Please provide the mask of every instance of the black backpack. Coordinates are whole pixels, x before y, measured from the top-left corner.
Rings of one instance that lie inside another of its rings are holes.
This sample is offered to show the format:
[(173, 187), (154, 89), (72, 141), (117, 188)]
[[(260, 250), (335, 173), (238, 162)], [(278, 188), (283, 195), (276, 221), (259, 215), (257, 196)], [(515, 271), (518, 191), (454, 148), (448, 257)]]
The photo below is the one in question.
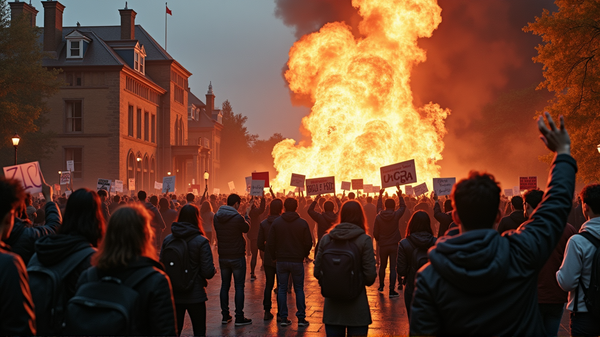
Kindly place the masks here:
[[(596, 250), (594, 254), (592, 266), (590, 282), (588, 288), (585, 287), (582, 282), (582, 277), (579, 278), (579, 285), (582, 289), (584, 294), (584, 301), (589, 313), (591, 313), (595, 318), (600, 319), (600, 248), (600, 241), (590, 233), (584, 231), (584, 232), (577, 233), (582, 236), (592, 243), (595, 246)], [(579, 290), (577, 291), (574, 304), (574, 312), (577, 312)]]
[(321, 288), (321, 293), (323, 297), (341, 300), (348, 300), (356, 298), (363, 290), (364, 286), (361, 255), (359, 250), (355, 243), (349, 240), (337, 240), (333, 239), (323, 247), (322, 255), (320, 276), (318, 281)]
[(88, 270), (89, 282), (82, 284), (78, 289), (74, 297), (69, 300), (66, 314), (64, 335), (108, 335), (108, 336), (137, 334), (137, 329), (134, 325), (135, 319), (139, 313), (135, 312), (139, 294), (134, 288), (138, 284), (151, 275), (158, 272), (152, 267), (141, 268), (124, 280), (108, 276), (99, 279), (97, 268), (93, 267)]
[(177, 238), (173, 236), (173, 240), (166, 245), (161, 253), (160, 262), (162, 262), (165, 268), (165, 271), (170, 278), (172, 287), (174, 292), (184, 292), (188, 291), (193, 287), (194, 281), (198, 272), (198, 266), (192, 266), (190, 260), (188, 246), (189, 242), (197, 236), (193, 236), (186, 239)]
[(62, 261), (55, 265), (51, 266), (45, 266), (40, 263), (37, 257), (37, 253), (33, 255), (28, 265), (27, 270), (29, 278), (29, 284), (35, 308), (36, 323), (38, 335), (57, 335), (61, 334), (63, 327), (66, 306), (69, 299), (65, 293), (66, 288), (63, 281), (77, 266), (97, 251), (90, 246), (80, 250), (72, 254)]
[(409, 235), (404, 242), (408, 242), (408, 246), (404, 244), (403, 248), (407, 257), (407, 261), (410, 261), (408, 275), (403, 279), (403, 284), (408, 284), (412, 287), (413, 286), (417, 271), (424, 265), (429, 262), (428, 255), (427, 256), (429, 247), (417, 247), (412, 241), (411, 237)]

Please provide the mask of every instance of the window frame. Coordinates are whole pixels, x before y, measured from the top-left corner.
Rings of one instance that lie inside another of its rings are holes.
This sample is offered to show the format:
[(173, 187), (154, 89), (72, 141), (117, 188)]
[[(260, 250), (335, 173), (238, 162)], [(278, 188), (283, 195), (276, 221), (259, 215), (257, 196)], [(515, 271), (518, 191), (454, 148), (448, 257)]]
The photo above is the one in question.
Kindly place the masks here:
[(143, 140), (146, 141), (150, 141), (150, 134), (149, 136), (150, 130), (149, 131), (150, 124), (150, 119), (149, 115), (150, 115), (148, 111), (144, 111), (144, 124), (143, 128), (144, 130)]
[(128, 131), (127, 135), (131, 137), (134, 137), (135, 135), (135, 130), (134, 124), (135, 120), (134, 115), (134, 106), (132, 105), (128, 105)]
[[(64, 99), (64, 106), (65, 112), (64, 127), (65, 133), (84, 133), (83, 120), (83, 99)], [(69, 117), (69, 104), (74, 102), (79, 102), (79, 110), (80, 116), (76, 117), (73, 116)], [(74, 130), (72, 124), (76, 118), (80, 120), (79, 126), (79, 130)], [(71, 128), (68, 127), (71, 123)]]
[(141, 108), (137, 108), (136, 117), (136, 138), (138, 139), (142, 139), (142, 110)]
[[(67, 58), (72, 59), (79, 59), (83, 58), (83, 39), (68, 39), (67, 42)], [(78, 44), (78, 48), (73, 48), (73, 43), (77, 43)], [(73, 50), (77, 50), (78, 51), (78, 55), (73, 55)]]

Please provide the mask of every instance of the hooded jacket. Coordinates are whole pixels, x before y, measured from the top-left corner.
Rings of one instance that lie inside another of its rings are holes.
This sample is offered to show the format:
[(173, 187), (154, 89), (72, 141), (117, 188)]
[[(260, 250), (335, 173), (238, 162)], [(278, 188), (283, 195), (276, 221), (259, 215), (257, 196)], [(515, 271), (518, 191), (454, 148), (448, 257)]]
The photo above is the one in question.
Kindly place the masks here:
[(249, 231), (249, 224), (248, 219), (244, 219), (235, 208), (228, 206), (221, 206), (218, 210), (214, 217), (213, 225), (217, 236), (219, 259), (235, 259), (244, 258), (246, 253), (245, 248), (246, 243), (243, 234)]
[(27, 271), (20, 256), (10, 252), (10, 249), (4, 242), (0, 241), (0, 282), (0, 335), (5, 336), (31, 336), (36, 334), (36, 322), (34, 312), (34, 306), (29, 286)]
[(278, 218), (274, 220), (268, 234), (267, 242), (267, 246), (273, 260), (280, 262), (291, 262), (302, 263), (305, 257), (307, 257), (312, 247), (312, 237), (308, 223), (295, 212), (285, 212)]
[[(329, 243), (332, 239), (341, 240), (348, 240), (354, 243), (358, 248), (361, 255), (363, 271), (363, 280), (366, 286), (372, 285), (375, 281), (377, 275), (375, 263), (373, 245), (371, 237), (365, 234), (365, 231), (356, 225), (349, 223), (341, 223), (332, 228), (330, 232), (324, 235), (322, 239), (319, 243), (319, 247), (314, 264), (314, 277), (318, 279), (321, 274), (322, 257), (325, 245)], [(355, 326), (366, 326), (372, 323), (369, 304), (366, 293), (366, 289), (364, 287), (362, 291), (356, 298), (349, 300), (337, 300), (329, 298), (324, 298), (323, 323), (332, 325)]]
[[(396, 211), (386, 209), (379, 212), (375, 220), (374, 230), (373, 235), (379, 246), (383, 246), (392, 245), (397, 246), (402, 237), (402, 236), (399, 230), (399, 221), (406, 209), (406, 205), (403, 197), (399, 194), (399, 207)], [(378, 198), (378, 209), (382, 209), (383, 200), (383, 198)]]
[(250, 240), (257, 240), (257, 238), (261, 221), (261, 216), (265, 211), (265, 206), (266, 202), (264, 196), (261, 199), (259, 208), (253, 204), (249, 213), (250, 223), (250, 228), (247, 235)]
[(507, 230), (516, 229), (524, 222), (526, 221), (523, 210), (515, 210), (509, 215), (502, 218), (498, 226), (498, 232), (501, 234)]
[(176, 237), (187, 241), (188, 252), (190, 265), (194, 271), (197, 270), (197, 275), (194, 281), (193, 287), (189, 291), (183, 292), (173, 292), (174, 299), (176, 304), (191, 303), (199, 303), (207, 301), (207, 297), (205, 287), (208, 285), (207, 280), (212, 278), (215, 275), (216, 271), (213, 261), (213, 257), (209, 242), (207, 238), (200, 234), (199, 228), (187, 222), (174, 222), (171, 227), (171, 234), (166, 237), (162, 245), (160, 258), (161, 262), (163, 249), (171, 243)]
[(452, 215), (452, 211), (446, 212), (442, 212), (440, 204), (436, 201), (434, 204), (434, 217), (439, 223), (438, 233), (437, 238), (444, 236), (446, 232), (450, 227), (453, 222)]
[(563, 232), (571, 206), (571, 202), (575, 185), (576, 162), (570, 155), (562, 154), (554, 159), (547, 190), (542, 201), (529, 220), (523, 224), (515, 231), (510, 231), (501, 235), (494, 229), (471, 230), (455, 236), (440, 238), (429, 252), (430, 263), (421, 268), (417, 274), (410, 319), (410, 335), (541, 335), (545, 333), (537, 301), (537, 275), (556, 246)]
[(400, 280), (403, 276), (406, 281), (406, 288), (411, 290), (414, 289), (414, 271), (416, 274), (416, 267), (412, 265), (414, 262), (411, 258), (415, 252), (413, 251), (420, 248), (428, 249), (434, 245), (437, 239), (431, 234), (427, 232), (416, 232), (405, 238), (400, 241), (397, 256), (396, 271)]
[(317, 204), (316, 198), (310, 205), (308, 210), (308, 214), (317, 224), (317, 233), (318, 239), (321, 239), (326, 232), (337, 220), (341, 204), (340, 200), (337, 198), (335, 198), (336, 202), (338, 205), (338, 212), (329, 211), (325, 211), (321, 213), (314, 211)]
[(268, 266), (275, 267), (275, 264), (273, 263), (273, 259), (269, 250), (266, 245), (268, 235), (273, 222), (276, 219), (281, 215), (269, 215), (267, 219), (263, 220), (260, 224), (260, 226), (257, 239), (257, 243), (258, 249), (264, 251), (264, 256), (263, 260), (264, 264)]

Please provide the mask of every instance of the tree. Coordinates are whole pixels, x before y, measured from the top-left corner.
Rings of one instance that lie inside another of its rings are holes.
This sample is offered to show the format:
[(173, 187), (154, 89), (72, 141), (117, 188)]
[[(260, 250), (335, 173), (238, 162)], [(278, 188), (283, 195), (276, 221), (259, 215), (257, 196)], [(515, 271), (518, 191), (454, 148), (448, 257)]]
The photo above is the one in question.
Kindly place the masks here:
[(0, 165), (12, 165), (12, 154), (13, 148), (10, 139), (16, 131), (23, 139), (19, 147), (19, 162), (37, 160), (47, 155), (52, 149), (51, 133), (42, 133), (39, 128), (46, 122), (44, 115), (48, 110), (45, 99), (57, 92), (63, 82), (57, 78), (59, 70), (49, 70), (42, 66), (42, 60), (45, 55), (39, 42), (40, 30), (36, 27), (32, 27), (24, 15), (11, 22), (9, 18), (9, 12), (6, 0), (0, 0)]
[(546, 88), (555, 94), (547, 109), (555, 118), (560, 114), (564, 115), (572, 142), (572, 153), (579, 164), (578, 179), (586, 183), (600, 180), (600, 156), (597, 149), (600, 140), (600, 3), (594, 0), (555, 0), (559, 11), (551, 13), (545, 9), (541, 17), (537, 17), (534, 23), (529, 23), (523, 30), (543, 37), (543, 43), (537, 47), (538, 55), (533, 61), (544, 64), (544, 80), (537, 88)]

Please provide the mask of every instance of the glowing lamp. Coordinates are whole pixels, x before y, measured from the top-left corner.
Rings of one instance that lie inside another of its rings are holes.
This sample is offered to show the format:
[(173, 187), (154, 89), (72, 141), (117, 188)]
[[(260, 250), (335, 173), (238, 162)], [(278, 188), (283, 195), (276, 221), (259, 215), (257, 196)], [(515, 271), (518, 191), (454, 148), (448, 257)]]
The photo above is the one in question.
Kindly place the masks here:
[(168, 173), (167, 171), (167, 175), (170, 176), (171, 174), (170, 170)]
[[(207, 180), (209, 179), (209, 174), (206, 170), (204, 174), (204, 179)], [(600, 149), (600, 144), (599, 147)]]
[(597, 149), (600, 154), (600, 143), (598, 146), (597, 144)]
[(15, 148), (18, 147), (20, 141), (20, 137), (16, 132), (12, 138), (12, 143)]

